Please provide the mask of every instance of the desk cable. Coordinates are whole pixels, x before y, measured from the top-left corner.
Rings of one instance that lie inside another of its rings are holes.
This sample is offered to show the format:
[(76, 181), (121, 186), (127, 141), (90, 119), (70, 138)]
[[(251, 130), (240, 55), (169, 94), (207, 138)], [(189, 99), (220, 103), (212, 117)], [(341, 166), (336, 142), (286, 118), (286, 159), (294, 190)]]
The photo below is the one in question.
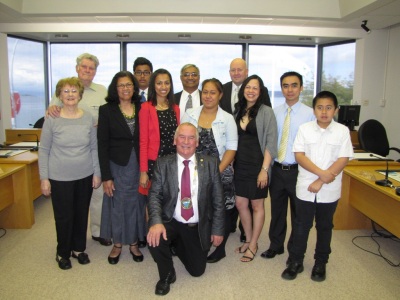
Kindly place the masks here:
[[(355, 246), (364, 251), (380, 257), (387, 262), (390, 266), (395, 267), (400, 267), (400, 262), (396, 264), (382, 254), (381, 250), (381, 246), (378, 241), (377, 238), (384, 238), (392, 240), (393, 242), (400, 243), (400, 239), (391, 234), (384, 230), (377, 230), (374, 222), (372, 221), (371, 220), (372, 226), (374, 231), (369, 235), (365, 236), (357, 236), (352, 239), (352, 242)], [(377, 253), (364, 248), (356, 244), (356, 240), (360, 238), (370, 238), (375, 242), (378, 247), (377, 249)]]
[(0, 233), (2, 230), (1, 236), (0, 234), (0, 238), (4, 237), (5, 236), (7, 232), (6, 229), (2, 228), (0, 228)]

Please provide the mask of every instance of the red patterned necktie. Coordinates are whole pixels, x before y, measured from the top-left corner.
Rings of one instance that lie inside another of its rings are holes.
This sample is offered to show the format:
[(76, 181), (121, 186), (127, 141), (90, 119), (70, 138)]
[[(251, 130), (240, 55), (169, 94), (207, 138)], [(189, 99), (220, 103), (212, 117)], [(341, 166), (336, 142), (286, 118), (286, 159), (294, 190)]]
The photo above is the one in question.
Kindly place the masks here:
[(194, 215), (191, 198), (190, 176), (190, 172), (188, 164), (189, 164), (190, 160), (184, 160), (183, 162), (184, 166), (183, 173), (182, 171), (181, 186), (181, 216), (187, 221)]

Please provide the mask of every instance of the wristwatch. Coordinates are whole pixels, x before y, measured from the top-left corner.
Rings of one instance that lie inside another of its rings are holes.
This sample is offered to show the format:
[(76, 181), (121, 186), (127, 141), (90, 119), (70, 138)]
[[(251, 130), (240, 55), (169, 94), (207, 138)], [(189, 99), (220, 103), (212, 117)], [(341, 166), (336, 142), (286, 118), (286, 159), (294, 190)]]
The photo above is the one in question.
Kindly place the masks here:
[(268, 168), (267, 168), (263, 166), (262, 165), (262, 169), (268, 173)]

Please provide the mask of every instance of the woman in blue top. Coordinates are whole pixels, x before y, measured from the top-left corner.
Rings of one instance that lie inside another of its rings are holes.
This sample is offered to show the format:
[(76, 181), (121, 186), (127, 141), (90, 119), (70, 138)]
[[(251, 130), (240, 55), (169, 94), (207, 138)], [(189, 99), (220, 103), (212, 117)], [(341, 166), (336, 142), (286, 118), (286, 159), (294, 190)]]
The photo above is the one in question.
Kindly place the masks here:
[(216, 249), (207, 259), (207, 263), (215, 263), (226, 256), (225, 249), (225, 245), (230, 233), (230, 211), (235, 205), (233, 178), (233, 169), (231, 164), (236, 154), (238, 139), (237, 127), (233, 116), (219, 107), (219, 102), (223, 95), (221, 82), (217, 79), (213, 78), (203, 81), (201, 96), (202, 106), (187, 111), (182, 118), (182, 122), (189, 122), (193, 124), (198, 128), (199, 136), (199, 145), (197, 148), (197, 153), (201, 153), (213, 156), (218, 157), (220, 161), (219, 168), (223, 184), (226, 211), (225, 226), (225, 234), (223, 242)]

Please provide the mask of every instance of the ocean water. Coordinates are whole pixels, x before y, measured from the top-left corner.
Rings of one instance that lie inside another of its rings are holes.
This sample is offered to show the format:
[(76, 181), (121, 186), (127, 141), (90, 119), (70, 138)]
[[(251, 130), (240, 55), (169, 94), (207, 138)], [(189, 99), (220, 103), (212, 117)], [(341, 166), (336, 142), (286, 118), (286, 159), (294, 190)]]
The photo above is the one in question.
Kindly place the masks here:
[(16, 115), (12, 120), (12, 128), (32, 128), (35, 122), (40, 118), (44, 116), (45, 112), (45, 101), (44, 97), (32, 95), (20, 94), (21, 105), (19, 111)]

